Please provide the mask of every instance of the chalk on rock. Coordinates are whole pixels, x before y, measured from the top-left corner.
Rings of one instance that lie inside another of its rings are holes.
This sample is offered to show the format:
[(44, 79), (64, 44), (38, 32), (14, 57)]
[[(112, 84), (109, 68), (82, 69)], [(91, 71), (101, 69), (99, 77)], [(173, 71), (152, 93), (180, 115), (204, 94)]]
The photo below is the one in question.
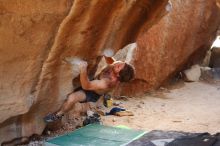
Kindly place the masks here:
[(82, 61), (83, 63), (83, 60), (81, 58), (77, 57), (66, 57), (65, 60), (66, 61), (70, 64), (71, 64), (71, 66), (72, 72), (74, 77), (78, 76), (80, 72), (79, 66)]
[(79, 64), (83, 61), (79, 58), (74, 58), (71, 63), (72, 64), (81, 65)]
[(171, 4), (170, 0), (166, 6), (166, 11), (170, 12), (172, 9), (172, 2)]
[(137, 50), (137, 45), (136, 43), (132, 43), (130, 44), (129, 44), (124, 47), (117, 52), (114, 56), (115, 59), (118, 60), (124, 61), (128, 63), (131, 63), (132, 64), (134, 57), (135, 59), (135, 54)]
[(103, 55), (107, 57), (113, 57), (114, 55), (114, 51), (111, 49), (106, 49), (103, 51)]

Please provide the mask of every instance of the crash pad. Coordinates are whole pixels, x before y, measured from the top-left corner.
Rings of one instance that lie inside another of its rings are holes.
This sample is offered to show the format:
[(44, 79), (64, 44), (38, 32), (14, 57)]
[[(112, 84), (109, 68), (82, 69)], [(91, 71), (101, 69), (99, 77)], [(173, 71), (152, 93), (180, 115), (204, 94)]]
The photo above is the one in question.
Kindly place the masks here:
[(91, 124), (76, 130), (67, 134), (48, 140), (45, 144), (47, 146), (120, 146), (125, 145), (140, 137), (146, 133), (143, 131), (134, 130), (125, 128), (107, 126), (96, 124)]

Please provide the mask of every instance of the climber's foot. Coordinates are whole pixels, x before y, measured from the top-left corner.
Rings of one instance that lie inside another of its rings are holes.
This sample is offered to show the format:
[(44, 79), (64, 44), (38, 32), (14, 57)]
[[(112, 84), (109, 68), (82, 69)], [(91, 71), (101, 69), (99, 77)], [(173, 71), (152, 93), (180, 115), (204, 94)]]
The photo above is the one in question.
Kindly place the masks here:
[(50, 114), (48, 114), (48, 115), (44, 117), (44, 121), (47, 123), (55, 122), (61, 120), (62, 118), (62, 116), (57, 115), (54, 113)]

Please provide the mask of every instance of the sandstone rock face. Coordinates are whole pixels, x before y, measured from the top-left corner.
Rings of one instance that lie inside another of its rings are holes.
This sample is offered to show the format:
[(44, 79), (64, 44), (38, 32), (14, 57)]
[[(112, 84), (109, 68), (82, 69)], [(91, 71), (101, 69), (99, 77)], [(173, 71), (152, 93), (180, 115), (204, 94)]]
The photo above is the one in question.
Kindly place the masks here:
[(33, 94), (36, 90), (35, 88), (38, 82), (41, 72), (43, 64), (50, 51), (50, 47), (54, 41), (54, 37), (57, 33), (60, 24), (67, 15), (73, 3), (69, 0), (48, 1), (46, 2), (35, 0), (31, 1), (17, 0), (9, 2), (9, 1), (0, 0), (0, 76), (0, 140), (0, 144), (3, 141), (18, 137), (21, 135), (21, 123), (22, 123), (18, 115), (20, 115), (28, 112), (33, 105), (38, 101), (37, 97)]
[(134, 65), (136, 68), (136, 78), (132, 84), (124, 84), (114, 93), (117, 94), (131, 95), (137, 94), (141, 94), (145, 91), (158, 87), (163, 83), (171, 76), (175, 73), (185, 68), (188, 61), (189, 65), (196, 64), (199, 59), (205, 55), (206, 50), (209, 49), (213, 41), (216, 36), (216, 31), (219, 26), (219, 21), (220, 17), (218, 8), (215, 0), (189, 0), (185, 1), (177, 0), (171, 0), (172, 5), (172, 9), (170, 13), (161, 19), (158, 24), (154, 25), (150, 30), (141, 32), (137, 39), (137, 44), (138, 46), (135, 58), (134, 59)]
[(72, 73), (71, 65), (66, 59), (74, 57), (79, 57), (89, 62), (89, 69), (90, 75), (94, 74), (102, 52), (106, 48), (114, 48), (116, 51), (128, 44), (135, 41), (139, 33), (142, 29), (147, 30), (161, 18), (167, 12), (165, 8), (168, 0), (131, 0), (127, 1), (101, 0), (54, 0), (50, 1), (40, 0), (14, 0), (12, 1), (0, 0), (0, 74), (0, 144), (4, 141), (9, 141), (15, 138), (30, 136), (33, 134), (41, 134), (45, 126), (43, 119), (45, 115), (58, 109), (65, 99), (67, 94), (73, 90), (72, 79), (78, 77), (76, 73)]
[(220, 8), (220, 0), (216, 0), (218, 8), (219, 6)]

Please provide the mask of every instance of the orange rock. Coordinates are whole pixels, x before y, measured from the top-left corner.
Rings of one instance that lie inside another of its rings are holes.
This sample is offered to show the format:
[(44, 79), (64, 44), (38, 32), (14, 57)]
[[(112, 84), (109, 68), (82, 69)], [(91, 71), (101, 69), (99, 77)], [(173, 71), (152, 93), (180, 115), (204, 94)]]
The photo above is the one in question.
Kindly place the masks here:
[(143, 29), (140, 33), (137, 38), (137, 48), (135, 58), (133, 58), (134, 63), (133, 63), (136, 69), (136, 79), (130, 84), (124, 84), (119, 88), (115, 92), (116, 95), (137, 95), (142, 94), (152, 89), (157, 88), (162, 84), (166, 82), (170, 77), (178, 72), (183, 70), (189, 67), (193, 64), (199, 63), (204, 56), (206, 52), (210, 47), (216, 36), (215, 35), (217, 30), (219, 26), (220, 16), (219, 9), (216, 5), (216, 1), (214, 0), (205, 1), (193, 0), (185, 1), (171, 0), (172, 5), (172, 9), (169, 14), (163, 17), (159, 22), (147, 31)]
[[(65, 61), (66, 58), (78, 57), (89, 62), (89, 72), (93, 75), (102, 53), (105, 48), (114, 48), (115, 52), (127, 44), (135, 41), (136, 37), (144, 25), (149, 28), (159, 20), (166, 12), (165, 7), (168, 0), (156, 0), (152, 1), (148, 0), (129, 1), (121, 0), (116, 1), (104, 0), (97, 1), (89, 0), (65, 0), (43, 1), (35, 0), (21, 1), (19, 0), (11, 1), (0, 0), (0, 65), (0, 92), (1, 96), (0, 115), (0, 144), (4, 141), (9, 141), (15, 138), (31, 136), (33, 134), (41, 134), (45, 127), (43, 117), (49, 113), (56, 112), (66, 98), (67, 94), (73, 90), (72, 79), (76, 78), (77, 74), (73, 75), (71, 65)], [(77, 83), (75, 79), (73, 84)]]

